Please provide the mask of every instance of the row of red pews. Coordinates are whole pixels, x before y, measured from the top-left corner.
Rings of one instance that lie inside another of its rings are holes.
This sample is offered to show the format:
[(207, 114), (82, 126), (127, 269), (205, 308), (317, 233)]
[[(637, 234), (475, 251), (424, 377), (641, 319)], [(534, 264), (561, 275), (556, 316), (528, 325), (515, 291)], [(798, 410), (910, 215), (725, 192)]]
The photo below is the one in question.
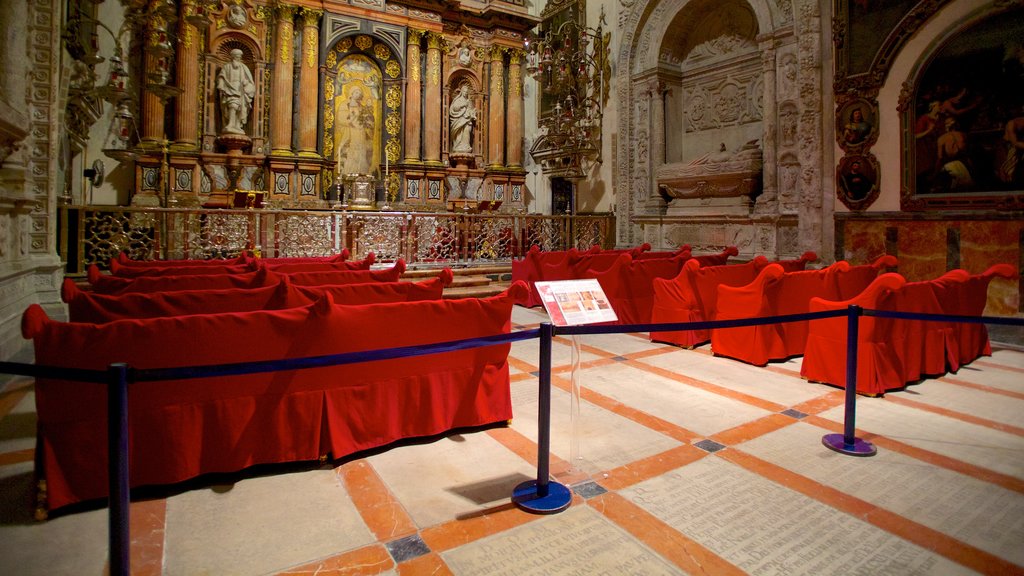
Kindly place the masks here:
[[(439, 292), (451, 281), (451, 270), (424, 282), (375, 281), (379, 272), (393, 274), (404, 265), (385, 270), (315, 270), (338, 262), (288, 262), (313, 269), (283, 273), (264, 266), (249, 272), (194, 274), (195, 263), (165, 264), (162, 274), (104, 278), (123, 281), (113, 293), (83, 290), (71, 282), (63, 287), (73, 322), (54, 321), (35, 304), (23, 314), (23, 336), (33, 340), (37, 365), (104, 370), (112, 363), (125, 362), (137, 370), (275, 361), (427, 344), (509, 333), (513, 301), (526, 295), (526, 285), (515, 282), (505, 293), (490, 298), (442, 299)], [(247, 375), (132, 383), (129, 387), (130, 473), (132, 487), (172, 484), (206, 474), (238, 471), (254, 465), (335, 458), (409, 438), (428, 436), (451, 430), (508, 421), (512, 416), (507, 357), (511, 346), (505, 344), (398, 359)], [(106, 390), (104, 386), (54, 378), (40, 378), (36, 384), (38, 427), (37, 474), (45, 483), (45, 503), (50, 510), (107, 496)], [(337, 281), (355, 274), (364, 276), (347, 284)], [(261, 278), (261, 284), (238, 280), (248, 276)]]

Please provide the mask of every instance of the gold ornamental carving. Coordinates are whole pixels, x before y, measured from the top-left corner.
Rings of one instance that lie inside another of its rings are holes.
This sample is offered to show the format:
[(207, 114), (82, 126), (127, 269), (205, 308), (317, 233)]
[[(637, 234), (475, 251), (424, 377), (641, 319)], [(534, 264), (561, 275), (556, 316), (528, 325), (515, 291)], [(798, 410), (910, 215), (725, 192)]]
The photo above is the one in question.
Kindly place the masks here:
[(313, 34), (305, 34), (306, 40), (305, 52), (306, 58), (306, 67), (313, 68), (316, 66), (316, 56), (317, 40)]
[(428, 67), (427, 76), (428, 84), (435, 86), (440, 85), (440, 54), (438, 50), (428, 50)]
[(374, 53), (379, 60), (385, 61), (389, 59), (391, 55), (391, 51), (386, 45), (379, 43), (374, 46)]
[(510, 60), (509, 59), (510, 65), (516, 65), (521, 64), (523, 58), (525, 54), (524, 50), (517, 48), (509, 50)]
[(330, 50), (327, 55), (326, 60), (326, 64), (328, 68), (335, 68), (337, 64), (337, 52), (333, 50)]
[[(334, 98), (334, 82), (324, 82), (324, 94), (325, 98), (329, 100)], [(327, 64), (333, 67), (333, 64)]]
[(393, 163), (398, 162), (401, 149), (399, 142), (397, 138), (391, 138), (385, 146), (385, 151), (388, 161)]
[(353, 43), (351, 38), (344, 38), (337, 43), (336, 50), (341, 54), (348, 52), (352, 47)]
[(392, 85), (387, 89), (386, 96), (386, 103), (389, 108), (396, 109), (400, 107), (401, 103), (401, 90), (397, 85)]
[(521, 69), (518, 65), (510, 66), (509, 74), (510, 94), (515, 97), (519, 97), (522, 92)]
[(397, 111), (393, 111), (389, 113), (385, 123), (385, 127), (389, 135), (396, 136), (399, 132), (401, 128), (401, 120)]
[(391, 60), (387, 62), (385, 68), (385, 72), (392, 78), (397, 78), (401, 73), (401, 68), (399, 64), (396, 60)]
[(427, 43), (428, 49), (432, 49), (439, 50), (442, 48), (443, 38), (441, 35), (434, 33), (427, 33)]
[(361, 50), (365, 51), (369, 49), (373, 43), (371, 37), (365, 35), (361, 35), (356, 38), (355, 42), (355, 46)]
[(413, 47), (410, 49), (409, 68), (409, 76), (411, 82), (420, 82), (420, 72), (419, 51), (418, 47)]
[(290, 24), (282, 25), (282, 40), (280, 50), (280, 62), (284, 64), (289, 63), (292, 50), (292, 32)]

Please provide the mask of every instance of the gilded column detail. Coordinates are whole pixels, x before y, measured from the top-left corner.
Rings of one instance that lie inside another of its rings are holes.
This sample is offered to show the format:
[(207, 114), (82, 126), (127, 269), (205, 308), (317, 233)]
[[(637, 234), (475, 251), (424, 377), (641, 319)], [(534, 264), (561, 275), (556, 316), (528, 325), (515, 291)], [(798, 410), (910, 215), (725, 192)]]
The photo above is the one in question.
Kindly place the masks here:
[(314, 112), (300, 115), (298, 151), (299, 156), (319, 158), (316, 149), (317, 119), (318, 80), (319, 78), (317, 66), (319, 37), (319, 20), (323, 13), (320, 9), (300, 8), (300, 13), (303, 20), (303, 42), (302, 57), (300, 63), (299, 109)]
[(420, 42), (424, 32), (419, 30), (410, 29), (407, 47), (407, 82), (406, 86), (404, 135), (405, 139), (405, 162), (416, 162), (420, 160), (420, 130), (423, 125), (421, 99), (422, 94), (420, 62)]
[[(159, 148), (164, 145), (165, 135), (165, 102), (155, 93), (144, 87), (142, 97), (142, 128), (140, 136), (140, 146), (148, 148)], [(161, 16), (155, 14), (149, 22), (146, 37), (146, 45), (144, 51), (145, 73), (148, 77), (158, 77), (167, 72), (166, 68), (167, 56), (160, 53), (167, 50), (168, 44), (166, 31), (167, 21)]]
[(489, 142), (488, 155), (489, 165), (493, 167), (501, 167), (504, 163), (505, 117), (504, 63), (503, 62), (504, 54), (507, 48), (496, 46), (491, 48), (490, 86), (489, 93)]
[(435, 33), (427, 33), (427, 63), (423, 117), (423, 141), (424, 159), (429, 163), (440, 164), (441, 140), (442, 135), (441, 124), (442, 113), (441, 94), (441, 48), (443, 40), (442, 35)]
[(508, 90), (507, 133), (507, 164), (512, 167), (521, 167), (523, 163), (523, 101), (522, 78), (522, 61), (525, 52), (521, 49), (511, 49), (510, 54), (508, 80), (509, 86)]
[[(180, 87), (198, 86), (198, 68), (199, 42), (195, 40), (200, 32), (186, 20), (194, 13), (196, 0), (183, 0), (180, 11), (179, 32), (183, 40), (177, 51), (176, 72), (177, 72), (176, 85)], [(199, 123), (198, 114), (200, 102), (199, 96), (186, 89), (176, 100), (175, 137), (174, 150), (194, 150), (198, 149)]]
[(294, 5), (278, 4), (275, 9), (276, 17), (274, 64), (272, 79), (272, 104), (270, 128), (271, 155), (292, 155), (292, 128), (293, 90), (293, 64), (292, 60), (294, 27), (293, 20), (297, 9)]

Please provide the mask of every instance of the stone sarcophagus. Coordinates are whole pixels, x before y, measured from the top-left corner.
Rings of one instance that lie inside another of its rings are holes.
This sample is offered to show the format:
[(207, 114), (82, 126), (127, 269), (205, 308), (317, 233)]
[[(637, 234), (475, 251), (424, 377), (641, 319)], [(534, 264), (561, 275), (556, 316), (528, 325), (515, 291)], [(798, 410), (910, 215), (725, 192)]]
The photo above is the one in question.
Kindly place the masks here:
[(664, 164), (657, 169), (656, 176), (659, 191), (668, 202), (667, 215), (715, 214), (720, 215), (749, 215), (756, 197), (761, 192), (762, 176), (762, 153), (757, 140), (751, 140), (732, 153), (722, 144), (718, 152), (706, 154), (687, 162)]

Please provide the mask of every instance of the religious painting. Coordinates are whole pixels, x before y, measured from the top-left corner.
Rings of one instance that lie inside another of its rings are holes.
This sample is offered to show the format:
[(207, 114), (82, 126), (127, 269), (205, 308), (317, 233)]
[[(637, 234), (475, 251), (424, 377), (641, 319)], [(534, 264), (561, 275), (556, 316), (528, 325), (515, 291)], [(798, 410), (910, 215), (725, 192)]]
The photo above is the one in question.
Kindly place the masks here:
[(337, 76), (335, 81), (333, 109), (334, 115), (334, 151), (335, 173), (339, 175), (357, 174), (362, 175), (375, 175), (381, 162), (381, 130), (382, 74), (378, 66), (366, 56), (357, 54), (348, 56), (339, 62)]
[(870, 154), (851, 154), (843, 157), (837, 170), (837, 189), (839, 198), (850, 210), (860, 210), (867, 207), (877, 198), (879, 191), (879, 166), (876, 158)]
[(902, 201), (904, 209), (975, 207), (1024, 207), (1024, 90), (1024, 8), (1017, 8), (995, 13), (962, 29), (941, 45), (921, 67), (915, 83), (916, 88), (904, 110), (904, 187)]
[(844, 150), (849, 151), (859, 150), (869, 146), (877, 140), (878, 129), (877, 124), (877, 114), (873, 105), (867, 100), (863, 98), (857, 98), (843, 104), (838, 110), (836, 131), (840, 145)]

